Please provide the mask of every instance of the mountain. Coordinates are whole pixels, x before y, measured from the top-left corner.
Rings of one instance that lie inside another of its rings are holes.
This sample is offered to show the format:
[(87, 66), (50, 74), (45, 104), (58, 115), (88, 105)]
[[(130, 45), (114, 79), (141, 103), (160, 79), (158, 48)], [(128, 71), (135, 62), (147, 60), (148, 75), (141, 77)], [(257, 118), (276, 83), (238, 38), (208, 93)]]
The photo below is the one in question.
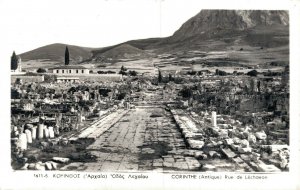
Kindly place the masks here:
[(288, 13), (285, 11), (279, 11), (257, 10), (201, 10), (198, 14), (190, 19), (186, 22), (175, 32), (171, 38), (171, 41), (182, 41), (188, 38), (195, 36), (212, 37), (219, 34), (225, 34), (229, 32), (238, 32), (245, 31), (252, 28), (259, 27), (281, 26), (288, 26), (289, 20)]
[[(144, 58), (147, 54), (148, 50), (157, 54), (182, 52), (191, 50), (210, 51), (221, 51), (247, 49), (272, 49), (281, 48), (281, 51), (274, 50), (274, 54), (264, 58), (266, 60), (273, 56), (282, 57), (280, 61), (287, 61), (289, 56), (289, 15), (287, 11), (281, 10), (207, 10), (203, 9), (196, 15), (188, 20), (171, 36), (164, 38), (151, 38), (147, 39), (133, 40), (107, 47), (99, 48), (88, 48), (68, 45), (71, 59), (71, 63), (78, 63), (86, 61), (96, 60), (96, 63), (102, 60), (112, 59), (137, 58)], [(21, 54), (22, 60), (37, 60), (58, 62), (63, 64), (64, 58), (65, 44), (52, 44)], [(256, 50), (251, 51), (247, 58), (248, 62), (252, 59)], [(244, 55), (236, 52), (237, 58)]]
[(66, 46), (68, 46), (70, 57), (71, 64), (74, 63), (78, 63), (83, 61), (91, 57), (92, 53), (91, 54), (92, 48), (81, 47), (77, 46), (69, 45), (65, 44), (55, 43), (56, 44), (52, 44), (41, 47), (30, 51), (19, 55), (22, 59), (22, 61), (28, 61), (32, 60), (47, 61), (62, 63), (64, 62), (64, 58), (65, 50)]
[[(169, 46), (173, 49), (178, 47), (185, 48), (192, 48), (197, 47), (198, 44), (203, 47), (203, 43), (209, 40), (216, 40), (222, 43), (220, 47), (222, 49), (224, 45), (233, 45), (232, 42), (235, 42), (234, 45), (242, 45), (258, 46), (273, 47), (285, 45), (288, 45), (289, 41), (289, 16), (287, 11), (257, 10), (201, 10), (199, 13), (184, 23), (173, 35), (162, 40), (158, 43), (150, 45), (152, 48), (165, 46), (163, 49)], [(213, 44), (211, 44), (212, 49), (219, 47)], [(239, 38), (239, 42), (235, 40)]]

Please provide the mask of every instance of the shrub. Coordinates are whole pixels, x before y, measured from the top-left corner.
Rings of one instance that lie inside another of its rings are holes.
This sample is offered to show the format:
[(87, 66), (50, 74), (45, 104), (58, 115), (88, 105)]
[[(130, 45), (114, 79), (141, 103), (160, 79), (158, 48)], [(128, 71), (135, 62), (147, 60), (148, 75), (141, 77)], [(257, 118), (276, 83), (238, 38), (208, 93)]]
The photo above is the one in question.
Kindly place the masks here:
[(137, 76), (137, 72), (135, 71), (131, 71), (130, 69), (129, 74), (131, 76)]
[(42, 68), (38, 68), (36, 72), (39, 73), (46, 73), (47, 72), (46, 69)]
[(257, 76), (258, 72), (256, 70), (252, 70), (248, 72), (247, 75), (252, 76)]

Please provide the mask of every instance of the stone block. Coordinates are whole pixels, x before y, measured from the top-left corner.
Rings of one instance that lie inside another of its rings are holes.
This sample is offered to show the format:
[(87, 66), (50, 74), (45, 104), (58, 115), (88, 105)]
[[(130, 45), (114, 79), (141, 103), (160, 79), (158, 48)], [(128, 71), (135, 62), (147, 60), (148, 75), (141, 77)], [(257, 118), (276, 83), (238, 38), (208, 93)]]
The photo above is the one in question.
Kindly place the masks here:
[(229, 138), (231, 139), (225, 139), (225, 143), (228, 145), (230, 145), (234, 143), (233, 140), (234, 139)]
[(45, 169), (45, 165), (40, 163), (36, 163), (35, 166), (35, 170), (44, 171)]
[(52, 160), (56, 162), (62, 163), (66, 163), (70, 161), (70, 159), (69, 158), (59, 157), (53, 157)]
[(46, 162), (45, 165), (47, 170), (52, 170), (52, 166), (51, 162)]
[(252, 148), (249, 147), (245, 148), (240, 147), (238, 150), (238, 152), (243, 153), (251, 153), (252, 152)]
[(233, 150), (237, 151), (240, 147), (240, 145), (232, 144), (230, 146)]
[(212, 171), (216, 169), (217, 168), (213, 165), (209, 164), (204, 164), (202, 168), (204, 170), (208, 171)]
[(267, 134), (266, 136), (265, 132), (256, 132), (255, 135), (257, 139), (261, 140), (265, 140), (267, 138)]
[(242, 148), (246, 148), (249, 147), (249, 143), (248, 140), (244, 139), (240, 141), (242, 142), (240, 144)]
[(213, 156), (214, 158), (217, 153), (216, 151), (209, 151), (208, 155), (212, 158)]
[(258, 165), (258, 167), (259, 171), (264, 172), (281, 172), (281, 170), (275, 166), (271, 164), (269, 165), (268, 165), (261, 161), (259, 161), (257, 165)]
[(227, 158), (232, 158), (236, 156), (237, 155), (228, 148), (221, 148), (222, 153), (224, 153)]
[(35, 169), (35, 163), (31, 163), (28, 165), (28, 169), (33, 170)]
[(25, 163), (23, 167), (19, 169), (22, 170), (28, 170), (29, 164), (27, 163)]

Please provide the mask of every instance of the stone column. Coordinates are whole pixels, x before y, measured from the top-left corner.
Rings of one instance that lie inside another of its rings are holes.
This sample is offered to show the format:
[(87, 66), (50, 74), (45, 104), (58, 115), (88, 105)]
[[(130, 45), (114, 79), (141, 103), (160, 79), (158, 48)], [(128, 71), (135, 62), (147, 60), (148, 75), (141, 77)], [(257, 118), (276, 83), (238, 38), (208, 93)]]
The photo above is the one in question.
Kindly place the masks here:
[(35, 140), (37, 136), (36, 134), (36, 130), (37, 128), (35, 126), (31, 128), (31, 132), (32, 140)]
[(49, 132), (49, 136), (50, 138), (54, 138), (54, 132), (53, 127), (48, 126), (50, 127), (48, 127)]
[(27, 140), (27, 143), (32, 143), (32, 135), (30, 130), (28, 129), (26, 129), (25, 132)]
[(212, 111), (211, 119), (212, 127), (217, 127), (217, 119), (216, 112), (214, 111)]
[(38, 127), (38, 139), (43, 139), (43, 138), (44, 134), (43, 136), (44, 132), (44, 125), (43, 124), (39, 124)]

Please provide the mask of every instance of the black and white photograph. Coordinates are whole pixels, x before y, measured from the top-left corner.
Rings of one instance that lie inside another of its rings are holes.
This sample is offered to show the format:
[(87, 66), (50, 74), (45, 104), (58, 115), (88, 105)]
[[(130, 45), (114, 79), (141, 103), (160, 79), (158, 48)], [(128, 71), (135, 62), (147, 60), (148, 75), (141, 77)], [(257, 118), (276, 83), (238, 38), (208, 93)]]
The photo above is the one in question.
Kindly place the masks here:
[(10, 110), (3, 110), (9, 114), (9, 125), (2, 126), (7, 132), (1, 136), (6, 136), (9, 142), (9, 168), (15, 173), (31, 173), (72, 172), (83, 174), (87, 172), (106, 176), (106, 172), (136, 174), (135, 178), (146, 178), (143, 174), (172, 174), (172, 178), (186, 178), (190, 174), (202, 175), (209, 174), (219, 175), (225, 173), (286, 175), (292, 170), (291, 158), (300, 152), (298, 148), (292, 148), (292, 127), (299, 127), (296, 121), (291, 119), (292, 94), (291, 85), (291, 11), (288, 6), (273, 8), (231, 8), (205, 7), (195, 1), (189, 2), (165, 0), (134, 1), (124, 0), (76, 1), (39, 1), (35, 0), (19, 1), (0, 1), (0, 3), (9, 8), (4, 14), (10, 16), (5, 24), (9, 29), (10, 42), (2, 56), (6, 61), (1, 64), (10, 68), (9, 80), (2, 80), (9, 88), (9, 98), (3, 101), (9, 102)]

